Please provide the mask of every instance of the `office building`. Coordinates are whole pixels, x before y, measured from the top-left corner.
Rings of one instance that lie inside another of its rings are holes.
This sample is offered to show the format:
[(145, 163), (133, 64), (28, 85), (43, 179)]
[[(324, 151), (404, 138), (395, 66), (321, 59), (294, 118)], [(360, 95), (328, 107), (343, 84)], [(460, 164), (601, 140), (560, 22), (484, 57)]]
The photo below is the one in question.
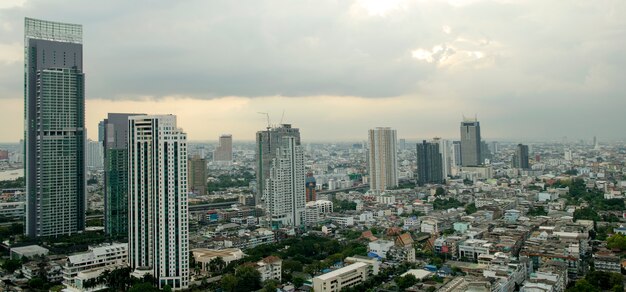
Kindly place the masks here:
[(207, 169), (206, 160), (198, 155), (194, 155), (189, 161), (189, 191), (197, 195), (206, 195), (207, 176), (206, 169)]
[(316, 199), (316, 180), (312, 173), (308, 173), (306, 176), (305, 185), (306, 183), (306, 202), (315, 201)]
[(461, 166), (477, 166), (483, 163), (481, 156), (481, 147), (482, 143), (480, 130), (480, 126), (479, 122), (475, 119), (465, 119), (461, 123), (460, 129), (461, 139), (461, 158)]
[(86, 146), (86, 164), (88, 169), (103, 169), (103, 148), (101, 143), (97, 141), (93, 141), (88, 138)]
[(276, 156), (277, 150), (281, 145), (283, 137), (294, 137), (297, 146), (300, 146), (300, 133), (298, 128), (292, 128), (290, 124), (283, 124), (278, 127), (269, 127), (264, 131), (260, 131), (256, 133), (256, 179), (257, 187), (255, 197), (255, 204), (258, 205), (262, 203), (262, 196), (265, 189), (266, 181), (269, 177), (270, 171), (270, 165)]
[(31, 237), (69, 235), (82, 231), (85, 226), (86, 185), (85, 168), (85, 149), (86, 135), (84, 114), (85, 110), (85, 93), (82, 52), (82, 26), (79, 25), (25, 18), (25, 122), (25, 172), (27, 203), (25, 234)]
[(457, 166), (461, 166), (461, 154), (462, 156), (461, 149), (461, 142), (459, 141), (453, 141), (452, 147), (453, 155), (453, 161), (452, 165)]
[(213, 157), (213, 161), (220, 161), (231, 162), (233, 159), (232, 136), (233, 135), (227, 134), (222, 134), (219, 139), (219, 144), (214, 151)]
[(433, 142), (438, 144), (439, 148), (439, 153), (441, 154), (442, 166), (442, 178), (447, 179), (451, 174), (451, 170), (453, 163), (454, 158), (453, 157), (454, 154), (452, 145), (449, 140), (443, 139), (436, 137)]
[(103, 139), (104, 169), (104, 223), (105, 231), (111, 238), (124, 238), (128, 236), (128, 128), (128, 121), (130, 116), (142, 114), (124, 113), (109, 113), (106, 118), (101, 122)]
[(187, 149), (186, 134), (176, 125), (176, 117), (172, 115), (129, 116), (129, 265), (138, 274), (145, 270), (154, 276), (161, 290), (167, 285), (176, 290), (187, 288), (189, 284), (188, 202), (187, 197)]
[(529, 150), (528, 145), (518, 144), (516, 147), (515, 153), (512, 160), (514, 169), (515, 168), (528, 169), (530, 169), (529, 160)]
[(368, 277), (370, 269), (369, 264), (364, 262), (356, 262), (342, 268), (317, 276), (312, 279), (313, 287), (314, 291), (323, 292), (338, 292), (343, 289), (357, 285), (366, 281)]
[(386, 190), (394, 188), (398, 186), (398, 179), (396, 135), (396, 130), (386, 127), (377, 127), (379, 128), (369, 130), (368, 137), (368, 144), (369, 150), (368, 155), (370, 191), (376, 194), (380, 194)]
[(441, 153), (439, 151), (439, 144), (435, 142), (426, 142), (425, 139), (422, 143), (418, 143), (416, 151), (417, 155), (417, 165), (416, 178), (419, 185), (430, 183), (434, 183), (438, 184), (443, 182), (442, 157)]
[(266, 209), (266, 214), (270, 219), (273, 228), (288, 227), (298, 227), (304, 224), (305, 206), (306, 195), (305, 194), (305, 180), (304, 157), (302, 147), (296, 141), (296, 137), (290, 136), (282, 137), (282, 143), (276, 150), (277, 153), (270, 167), (270, 173), (265, 188), (263, 199)]

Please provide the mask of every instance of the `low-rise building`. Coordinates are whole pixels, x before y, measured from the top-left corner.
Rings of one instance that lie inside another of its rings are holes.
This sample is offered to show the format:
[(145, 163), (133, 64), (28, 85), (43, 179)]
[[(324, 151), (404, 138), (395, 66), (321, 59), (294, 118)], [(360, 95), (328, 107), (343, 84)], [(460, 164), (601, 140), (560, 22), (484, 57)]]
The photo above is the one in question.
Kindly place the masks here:
[(357, 262), (347, 266), (325, 274), (313, 278), (313, 289), (317, 292), (337, 292), (347, 287), (355, 286), (363, 282), (368, 278), (369, 270), (369, 264), (362, 262)]
[(594, 260), (594, 264), (595, 270), (599, 271), (619, 273), (621, 274), (621, 262), (619, 256), (610, 251), (602, 251), (596, 252), (593, 256)]
[(269, 256), (264, 258), (260, 261), (256, 263), (256, 269), (260, 272), (261, 276), (261, 281), (264, 282), (271, 279), (276, 280), (280, 283), (282, 278), (281, 279), (282, 271), (282, 261), (279, 257), (273, 256)]
[(218, 257), (222, 259), (226, 265), (233, 261), (243, 258), (244, 254), (241, 249), (237, 248), (215, 249), (197, 248), (191, 250), (193, 256), (196, 263), (200, 264), (200, 269), (203, 271), (208, 271), (210, 262)]
[(64, 284), (69, 287), (77, 287), (77, 277), (80, 272), (88, 272), (110, 270), (126, 266), (128, 259), (128, 244), (124, 243), (115, 243), (89, 247), (89, 251), (68, 256), (68, 258), (63, 267), (63, 271), (62, 275)]
[(10, 249), (10, 255), (11, 259), (21, 259), (25, 257), (28, 258), (32, 258), (35, 256), (46, 256), (49, 254), (49, 250), (45, 248), (38, 245), (28, 245), (30, 246), (15, 247)]
[(379, 239), (368, 244), (368, 249), (370, 253), (373, 253), (382, 258), (387, 258), (387, 252), (394, 246), (394, 242), (392, 241)]

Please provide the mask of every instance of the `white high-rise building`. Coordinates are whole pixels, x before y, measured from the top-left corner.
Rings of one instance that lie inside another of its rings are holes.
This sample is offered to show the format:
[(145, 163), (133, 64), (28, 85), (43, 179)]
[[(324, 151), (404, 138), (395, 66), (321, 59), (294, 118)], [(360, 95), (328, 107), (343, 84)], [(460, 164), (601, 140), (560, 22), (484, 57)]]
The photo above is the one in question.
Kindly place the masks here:
[(370, 190), (377, 194), (381, 193), (388, 189), (395, 188), (398, 184), (397, 147), (396, 130), (386, 127), (377, 127), (379, 128), (369, 130), (369, 148), (368, 157)]
[(302, 146), (297, 144), (297, 138), (292, 136), (283, 137), (280, 145), (276, 150), (276, 156), (273, 160), (270, 169), (270, 174), (265, 185), (264, 199), (267, 215), (271, 217), (271, 222), (272, 226), (281, 227), (285, 226), (298, 227), (304, 224), (305, 205), (306, 201), (305, 186), (305, 177), (304, 158)]
[(86, 155), (87, 161), (87, 167), (93, 169), (102, 169), (104, 160), (103, 155), (103, 144), (97, 141), (93, 141), (89, 139), (87, 142), (87, 151)]
[(439, 145), (439, 151), (441, 155), (442, 161), (442, 174), (443, 179), (447, 179), (451, 174), (451, 168), (453, 163), (454, 157), (453, 149), (452, 144), (449, 140), (443, 139), (436, 137), (433, 141)]
[(186, 134), (176, 124), (176, 117), (172, 115), (141, 115), (129, 117), (129, 135), (128, 140), (129, 152), (129, 265), (138, 274), (149, 272), (155, 277), (161, 289), (167, 285), (176, 290), (187, 288), (189, 284), (189, 262), (187, 181), (187, 149)]

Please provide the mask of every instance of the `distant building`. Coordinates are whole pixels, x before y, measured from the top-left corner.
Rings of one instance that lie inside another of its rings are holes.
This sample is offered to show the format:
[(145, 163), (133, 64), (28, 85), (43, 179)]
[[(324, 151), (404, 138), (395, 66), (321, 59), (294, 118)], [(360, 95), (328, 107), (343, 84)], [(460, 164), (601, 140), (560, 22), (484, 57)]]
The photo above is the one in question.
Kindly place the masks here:
[(362, 262), (356, 262), (354, 263), (339, 269), (313, 278), (313, 289), (317, 292), (338, 292), (345, 288), (355, 286), (366, 281), (369, 273), (369, 264)]
[(397, 148), (396, 143), (396, 130), (386, 127), (377, 127), (379, 128), (369, 130), (368, 141), (369, 150), (368, 154), (370, 190), (376, 194), (379, 194), (389, 189), (392, 189), (398, 186)]
[(101, 169), (103, 166), (103, 148), (101, 143), (97, 141), (93, 141), (88, 139), (86, 143), (87, 153), (86, 152), (87, 167), (91, 169)]
[(514, 169), (515, 168), (526, 169), (530, 169), (529, 160), (529, 150), (528, 145), (519, 144), (516, 146), (516, 150), (512, 160)]
[(453, 164), (454, 160), (453, 146), (449, 140), (443, 139), (437, 137), (433, 139), (433, 142), (438, 144), (439, 148), (439, 153), (441, 154), (442, 166), (442, 178), (447, 179), (451, 174), (451, 168)]
[(89, 272), (109, 270), (113, 270), (117, 268), (125, 267), (128, 262), (128, 244), (124, 243), (114, 243), (89, 247), (88, 252), (79, 253), (69, 256), (63, 267), (63, 282), (68, 286), (77, 288), (81, 285), (77, 282), (79, 273)]
[(481, 144), (482, 144), (480, 128), (480, 123), (475, 119), (466, 119), (461, 122), (460, 132), (461, 134), (461, 166), (477, 166), (483, 163), (481, 156)]
[(261, 282), (264, 282), (268, 280), (275, 280), (280, 283), (282, 279), (282, 261), (279, 257), (275, 256), (269, 256), (264, 258), (256, 263), (256, 268), (259, 272), (261, 276)]
[(46, 256), (49, 254), (49, 250), (45, 248), (38, 245), (28, 245), (30, 246), (15, 247), (10, 249), (10, 258), (13, 259), (32, 258), (35, 256)]
[(452, 165), (459, 166), (461, 166), (461, 154), (462, 156), (461, 149), (461, 142), (459, 141), (453, 141), (452, 148), (453, 146), (453, 161)]
[(189, 182), (189, 191), (197, 195), (203, 196), (207, 194), (206, 189), (207, 181), (206, 164), (206, 160), (197, 155), (189, 159), (189, 172), (188, 176)]
[(442, 156), (439, 150), (440, 148), (438, 143), (425, 142), (425, 139), (422, 143), (418, 143), (416, 151), (417, 155), (417, 169), (416, 176), (418, 184), (422, 185), (429, 183), (443, 183)]
[(214, 151), (213, 157), (213, 161), (232, 161), (233, 159), (232, 136), (233, 135), (228, 134), (224, 134), (220, 136), (219, 140), (219, 144)]
[(306, 189), (306, 202), (315, 201), (316, 199), (316, 180), (312, 173), (308, 173), (306, 177), (305, 183)]
[(213, 260), (219, 257), (224, 261), (226, 265), (236, 260), (242, 259), (244, 255), (241, 249), (237, 248), (229, 248), (216, 250), (216, 249), (197, 248), (191, 250), (191, 251), (196, 263), (200, 264), (202, 271), (209, 271), (209, 263)]
[(269, 127), (264, 131), (258, 131), (256, 134), (256, 173), (257, 191), (255, 195), (255, 204), (258, 205), (262, 203), (262, 199), (263, 193), (266, 188), (266, 182), (270, 175), (270, 168), (273, 161), (277, 154), (277, 150), (283, 142), (282, 137), (294, 137), (296, 146), (300, 146), (300, 133), (298, 128), (292, 128), (291, 124), (283, 124), (278, 127)]
[(26, 204), (22, 201), (23, 202), (0, 202), (0, 218), (11, 220), (17, 220), (24, 219), (25, 213), (25, 208)]
[(8, 160), (9, 158), (9, 154), (8, 150), (0, 150), (0, 160)]
[(305, 203), (306, 197), (305, 184), (304, 156), (302, 146), (298, 145), (296, 137), (284, 136), (280, 145), (276, 149), (276, 154), (272, 162), (266, 184), (263, 199), (266, 209), (266, 213), (270, 219), (272, 226), (278, 228), (286, 226), (298, 227), (304, 224), (305, 216)]

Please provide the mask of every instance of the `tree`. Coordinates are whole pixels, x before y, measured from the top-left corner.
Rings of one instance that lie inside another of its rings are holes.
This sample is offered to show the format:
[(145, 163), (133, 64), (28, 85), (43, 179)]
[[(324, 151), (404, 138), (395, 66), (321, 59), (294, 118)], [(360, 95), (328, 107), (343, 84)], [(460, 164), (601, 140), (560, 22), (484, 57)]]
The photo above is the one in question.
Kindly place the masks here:
[(2, 265), (2, 268), (6, 270), (7, 272), (12, 273), (16, 270), (20, 269), (22, 265), (22, 264), (21, 260), (9, 259), (10, 260), (6, 260)]
[(235, 274), (238, 280), (237, 287), (237, 291), (255, 291), (261, 288), (261, 276), (259, 271), (254, 268), (250, 266), (242, 266), (236, 269)]
[(224, 275), (221, 279), (221, 287), (224, 291), (228, 292), (232, 292), (236, 291), (238, 283), (238, 278), (231, 274), (226, 274), (228, 275)]
[(600, 290), (589, 283), (586, 279), (581, 279), (576, 282), (575, 286), (567, 289), (566, 291), (569, 292), (599, 292)]
[(445, 190), (441, 187), (437, 187), (435, 192), (435, 196), (441, 196), (445, 194)]
[(607, 239), (607, 247), (611, 248), (612, 249), (626, 250), (626, 236), (616, 233)]
[(527, 215), (530, 216), (545, 216), (548, 214), (545, 210), (543, 206), (539, 206), (535, 208), (534, 207), (530, 207), (528, 212)]
[(465, 213), (468, 215), (472, 214), (476, 212), (477, 212), (477, 208), (475, 204), (476, 203), (469, 203), (465, 208)]
[(398, 286), (401, 289), (399, 290), (404, 290), (416, 284), (417, 282), (417, 280), (415, 276), (411, 274), (408, 274), (408, 275), (401, 277), (396, 278), (395, 281)]
[(292, 278), (292, 282), (296, 288), (298, 288), (300, 287), (304, 284), (305, 280), (305, 279), (299, 276)]
[(146, 282), (141, 282), (132, 286), (128, 291), (131, 292), (159, 292), (159, 289), (155, 287), (151, 284)]
[(226, 262), (221, 258), (223, 257), (216, 257), (209, 262), (209, 268), (213, 273), (217, 273), (221, 271), (226, 267)]

